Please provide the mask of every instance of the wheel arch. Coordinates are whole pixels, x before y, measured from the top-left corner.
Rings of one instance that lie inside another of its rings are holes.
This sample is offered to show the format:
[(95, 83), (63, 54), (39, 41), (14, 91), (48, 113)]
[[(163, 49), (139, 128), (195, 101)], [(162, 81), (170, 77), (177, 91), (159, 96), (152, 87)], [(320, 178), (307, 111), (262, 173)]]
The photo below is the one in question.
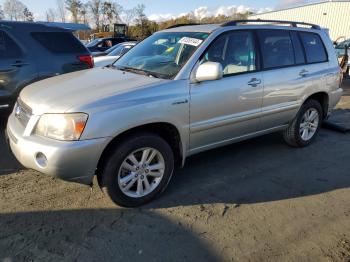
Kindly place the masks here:
[(185, 153), (185, 146), (181, 138), (180, 132), (176, 126), (167, 122), (158, 122), (154, 123), (150, 123), (137, 126), (126, 130), (120, 133), (111, 140), (106, 146), (103, 150), (97, 165), (96, 174), (98, 176), (110, 154), (113, 149), (120, 141), (134, 135), (141, 133), (152, 133), (158, 135), (168, 142), (174, 154), (175, 161), (175, 165), (180, 166), (184, 165)]
[(326, 118), (328, 114), (329, 106), (329, 96), (327, 92), (322, 92), (324, 91), (320, 92), (314, 93), (309, 96), (305, 99), (304, 103), (311, 99), (315, 100), (319, 102), (323, 110), (323, 118)]

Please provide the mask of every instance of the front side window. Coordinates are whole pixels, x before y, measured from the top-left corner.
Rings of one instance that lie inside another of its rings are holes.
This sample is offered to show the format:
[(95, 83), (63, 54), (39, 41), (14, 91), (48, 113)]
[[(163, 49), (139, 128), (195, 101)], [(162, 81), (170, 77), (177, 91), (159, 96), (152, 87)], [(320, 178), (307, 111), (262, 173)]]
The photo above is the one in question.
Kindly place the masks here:
[(256, 54), (254, 44), (254, 37), (252, 33), (248, 31), (237, 31), (228, 33), (222, 35), (213, 42), (203, 56), (201, 63), (210, 62), (216, 62), (221, 64), (223, 68), (224, 75), (229, 75), (253, 71), (257, 70), (256, 69)]
[(93, 40), (87, 44), (86, 43), (86, 47), (93, 47), (103, 41), (101, 40), (103, 39), (95, 39)]
[(120, 70), (128, 70), (137, 73), (150, 75), (156, 77), (167, 79), (171, 79), (175, 77), (197, 49), (209, 35), (208, 33), (192, 32), (160, 32), (162, 33), (157, 33), (144, 40), (129, 51), (116, 62), (113, 64)]
[(300, 35), (305, 49), (307, 61), (309, 63), (313, 63), (326, 62), (327, 60), (327, 54), (325, 48), (319, 35), (312, 33), (301, 32)]
[(7, 33), (1, 30), (0, 31), (0, 59), (17, 58), (21, 57), (22, 53), (22, 52), (20, 48), (10, 37)]
[(279, 30), (259, 30), (258, 32), (259, 38), (262, 54), (264, 68), (267, 69), (290, 66), (295, 64), (295, 58), (293, 46), (289, 31)]

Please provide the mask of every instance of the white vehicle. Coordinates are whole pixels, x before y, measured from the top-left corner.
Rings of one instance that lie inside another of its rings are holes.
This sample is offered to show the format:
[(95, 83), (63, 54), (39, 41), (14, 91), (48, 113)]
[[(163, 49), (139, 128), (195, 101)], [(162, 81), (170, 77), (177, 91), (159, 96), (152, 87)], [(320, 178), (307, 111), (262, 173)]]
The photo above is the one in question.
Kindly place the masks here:
[(95, 67), (102, 67), (107, 66), (111, 64), (121, 57), (123, 55), (133, 48), (136, 44), (136, 42), (124, 42), (126, 43), (122, 43), (111, 52), (108, 55), (104, 56), (95, 57), (94, 59), (94, 63)]

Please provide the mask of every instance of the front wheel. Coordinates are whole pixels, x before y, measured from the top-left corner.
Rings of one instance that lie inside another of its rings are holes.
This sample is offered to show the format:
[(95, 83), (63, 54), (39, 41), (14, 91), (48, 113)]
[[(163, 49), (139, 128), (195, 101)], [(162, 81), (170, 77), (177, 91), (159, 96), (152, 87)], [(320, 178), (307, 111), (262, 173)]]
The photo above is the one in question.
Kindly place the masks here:
[(140, 134), (129, 138), (119, 144), (109, 158), (99, 178), (101, 187), (105, 194), (109, 196), (116, 204), (126, 207), (134, 207), (142, 205), (152, 200), (164, 191), (170, 180), (174, 169), (174, 158), (172, 150), (167, 142), (159, 136), (151, 134)]
[(323, 111), (321, 106), (319, 102), (311, 99), (304, 103), (295, 119), (291, 122), (288, 128), (283, 133), (286, 143), (292, 146), (297, 147), (304, 147), (310, 144), (315, 138), (322, 124), (323, 117)]

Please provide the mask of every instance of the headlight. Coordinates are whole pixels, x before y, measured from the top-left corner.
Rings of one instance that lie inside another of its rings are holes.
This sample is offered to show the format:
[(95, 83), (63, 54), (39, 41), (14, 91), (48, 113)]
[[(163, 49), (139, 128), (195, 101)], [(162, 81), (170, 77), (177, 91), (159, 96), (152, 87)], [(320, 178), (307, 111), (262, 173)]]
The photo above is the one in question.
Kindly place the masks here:
[(45, 114), (41, 116), (36, 126), (34, 134), (54, 139), (68, 141), (79, 140), (80, 137), (85, 127), (88, 117), (88, 115), (84, 113), (69, 113), (65, 114)]

